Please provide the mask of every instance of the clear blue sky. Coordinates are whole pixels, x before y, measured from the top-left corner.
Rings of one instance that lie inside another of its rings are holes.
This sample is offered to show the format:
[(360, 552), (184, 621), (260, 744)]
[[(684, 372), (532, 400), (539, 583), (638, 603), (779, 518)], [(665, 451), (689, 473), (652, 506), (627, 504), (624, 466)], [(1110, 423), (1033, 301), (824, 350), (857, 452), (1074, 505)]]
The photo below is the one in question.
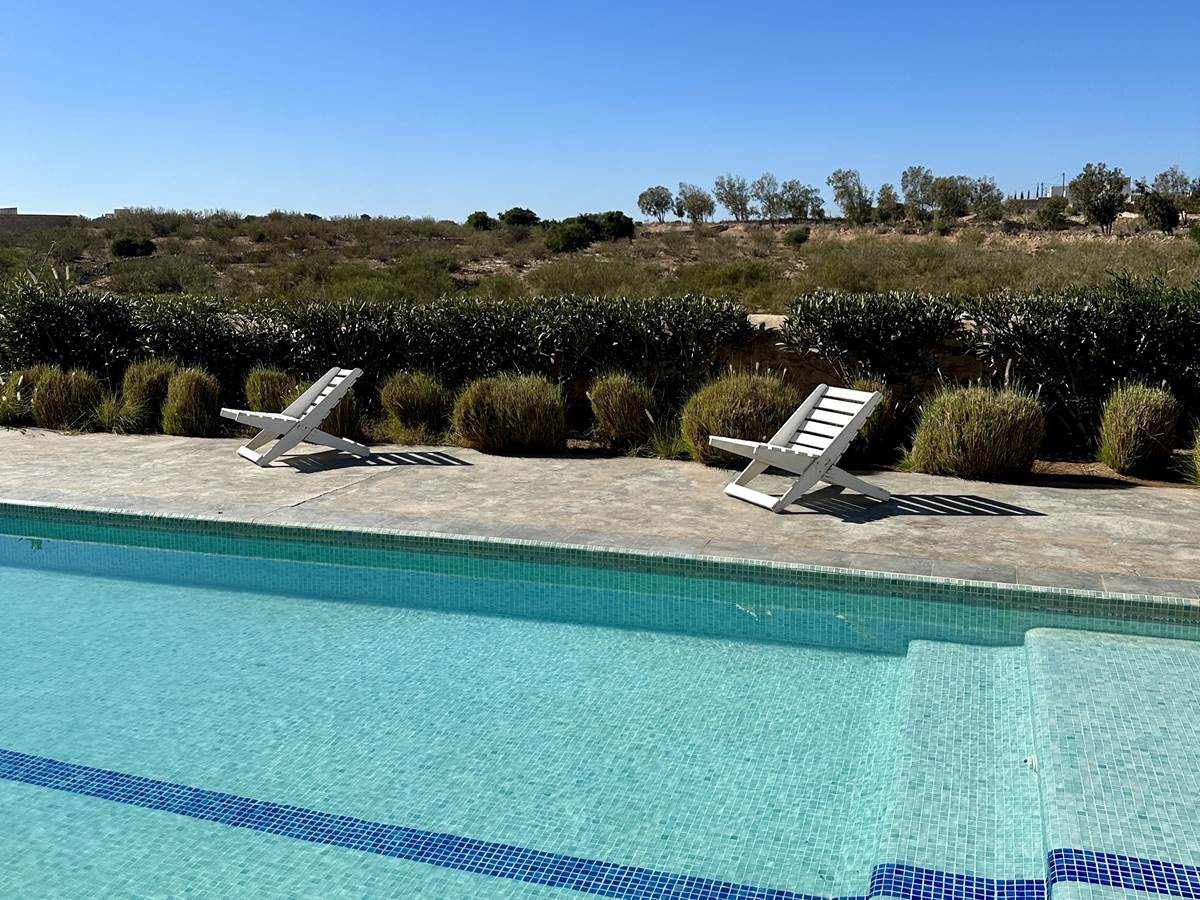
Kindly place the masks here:
[(708, 187), (724, 171), (755, 177), (763, 171), (820, 185), (835, 167), (857, 168), (873, 189), (916, 162), (943, 174), (993, 175), (1005, 191), (1025, 190), (1096, 159), (1119, 165), (1132, 177), (1151, 176), (1173, 162), (1200, 176), (1199, 4), (1194, 0), (1134, 4), (1107, 2), (708, 3), (332, 2), (8, 3), (0, 39), (0, 203), (32, 211), (96, 214), (125, 205), (263, 212), (276, 208), (331, 214), (405, 214), (461, 219), (473, 210), (528, 206), (548, 217), (617, 207), (635, 213), (636, 194), (647, 185), (692, 181)]

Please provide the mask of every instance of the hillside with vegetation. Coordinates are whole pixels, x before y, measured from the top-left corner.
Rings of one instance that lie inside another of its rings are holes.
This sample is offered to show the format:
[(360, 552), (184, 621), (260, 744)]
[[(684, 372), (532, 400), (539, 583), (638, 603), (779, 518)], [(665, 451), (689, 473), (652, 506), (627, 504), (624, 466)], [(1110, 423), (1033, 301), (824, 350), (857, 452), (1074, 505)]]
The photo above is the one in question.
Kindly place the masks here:
[[(818, 188), (765, 175), (751, 183), (734, 175), (717, 177), (712, 193), (693, 184), (649, 187), (637, 200), (647, 222), (636, 224), (622, 212), (586, 214), (560, 221), (542, 221), (534, 211), (516, 207), (496, 216), (479, 210), (461, 222), (407, 218), (335, 217), (276, 211), (259, 217), (226, 211), (194, 212), (135, 208), (46, 230), (0, 232), (0, 279), (14, 275), (56, 276), (89, 289), (124, 294), (208, 294), (237, 299), (427, 300), (451, 295), (490, 298), (568, 294), (634, 298), (693, 293), (739, 301), (751, 311), (782, 312), (792, 298), (815, 290), (886, 291), (974, 294), (997, 290), (1052, 290), (1102, 284), (1115, 272), (1156, 278), (1169, 285), (1186, 285), (1200, 279), (1200, 227), (1187, 221), (1200, 203), (1200, 184), (1173, 168), (1126, 198), (1120, 169), (1089, 165), (1071, 185), (1074, 206), (1061, 199), (1004, 198), (989, 178), (937, 177), (918, 166), (905, 171), (899, 192), (890, 183), (869, 191), (853, 170), (837, 170), (827, 181), (844, 217), (827, 218)], [(731, 220), (711, 221), (719, 207), (729, 212)]]

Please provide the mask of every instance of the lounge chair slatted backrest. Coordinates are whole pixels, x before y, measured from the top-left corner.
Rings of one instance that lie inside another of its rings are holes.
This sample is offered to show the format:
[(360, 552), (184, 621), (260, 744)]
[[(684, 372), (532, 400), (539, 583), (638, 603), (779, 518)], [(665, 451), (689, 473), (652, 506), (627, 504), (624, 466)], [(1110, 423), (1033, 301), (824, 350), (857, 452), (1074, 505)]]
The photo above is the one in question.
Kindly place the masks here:
[[(839, 469), (836, 464), (882, 398), (880, 393), (819, 385), (767, 442), (761, 442), (713, 436), (709, 439), (712, 446), (749, 458), (752, 462), (724, 489), (728, 495), (780, 512), (820, 481), (851, 488), (881, 501), (890, 500), (888, 492)], [(749, 488), (748, 483), (773, 467), (795, 476), (792, 486), (780, 497)]]
[[(266, 466), (301, 442), (307, 442), (354, 454), (365, 458), (370, 456), (370, 449), (355, 442), (320, 431), (321, 425), (362, 374), (360, 369), (345, 369), (334, 366), (280, 413), (269, 413), (223, 408), (221, 416), (262, 430), (238, 450), (238, 454), (260, 466)], [(261, 448), (272, 441), (276, 443), (268, 450), (260, 453)]]

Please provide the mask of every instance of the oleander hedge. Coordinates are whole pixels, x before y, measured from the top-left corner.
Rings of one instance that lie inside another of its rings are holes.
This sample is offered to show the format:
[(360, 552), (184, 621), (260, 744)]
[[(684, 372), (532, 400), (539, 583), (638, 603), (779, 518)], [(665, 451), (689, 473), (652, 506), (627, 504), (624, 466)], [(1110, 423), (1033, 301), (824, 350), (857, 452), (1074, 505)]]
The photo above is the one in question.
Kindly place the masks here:
[(783, 332), (783, 343), (793, 352), (820, 361), (847, 380), (864, 376), (879, 379), (912, 398), (929, 389), (968, 360), (979, 367), (971, 378), (1002, 385), (1018, 385), (1037, 393), (1047, 412), (1047, 449), (1068, 453), (1095, 451), (1103, 403), (1116, 386), (1133, 381), (1166, 385), (1192, 414), (1200, 412), (1200, 283), (1187, 288), (1168, 288), (1158, 281), (1117, 276), (1106, 286), (1055, 293), (1003, 292), (971, 297), (938, 297), (916, 294), (811, 294), (795, 300)]
[(219, 380), (225, 398), (238, 398), (248, 372), (258, 366), (280, 369), (301, 378), (314, 377), (334, 364), (362, 367), (368, 395), (391, 373), (403, 370), (425, 371), (454, 387), (480, 377), (512, 372), (540, 375), (560, 384), (577, 385), (580, 394), (595, 375), (619, 369), (637, 373), (669, 393), (681, 392), (707, 379), (751, 332), (744, 310), (734, 302), (694, 296), (620, 300), (583, 297), (554, 297), (500, 300), (450, 298), (426, 303), (328, 301), (235, 303), (215, 298), (118, 296), (24, 282), (0, 289), (0, 373), (44, 363), (90, 371), (115, 385), (131, 360), (168, 357), (182, 367), (201, 366)]

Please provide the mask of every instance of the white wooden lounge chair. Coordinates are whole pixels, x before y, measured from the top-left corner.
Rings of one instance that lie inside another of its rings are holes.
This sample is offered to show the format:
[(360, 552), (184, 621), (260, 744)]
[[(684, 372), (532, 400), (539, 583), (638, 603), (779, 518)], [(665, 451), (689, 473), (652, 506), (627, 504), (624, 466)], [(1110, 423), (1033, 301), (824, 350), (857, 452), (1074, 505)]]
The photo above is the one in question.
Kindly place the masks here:
[[(755, 504), (779, 513), (820, 481), (848, 488), (881, 501), (891, 500), (888, 492), (840, 469), (835, 465), (883, 396), (878, 392), (865, 392), (833, 387), (822, 384), (815, 389), (772, 438), (765, 443), (715, 436), (708, 438), (712, 446), (751, 459), (750, 463), (725, 489), (726, 494)], [(797, 477), (791, 487), (779, 497), (747, 487), (748, 483), (771, 467), (779, 469)]]
[[(261, 466), (266, 466), (301, 442), (307, 442), (354, 454), (365, 458), (370, 456), (370, 449), (358, 443), (320, 431), (320, 426), (363, 372), (360, 368), (351, 370), (333, 367), (281, 413), (270, 413), (222, 408), (221, 416), (262, 430), (238, 450), (239, 455)], [(273, 440), (276, 444), (264, 452), (259, 450)]]

